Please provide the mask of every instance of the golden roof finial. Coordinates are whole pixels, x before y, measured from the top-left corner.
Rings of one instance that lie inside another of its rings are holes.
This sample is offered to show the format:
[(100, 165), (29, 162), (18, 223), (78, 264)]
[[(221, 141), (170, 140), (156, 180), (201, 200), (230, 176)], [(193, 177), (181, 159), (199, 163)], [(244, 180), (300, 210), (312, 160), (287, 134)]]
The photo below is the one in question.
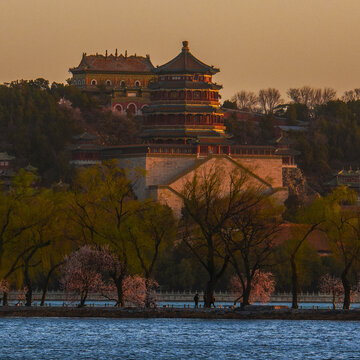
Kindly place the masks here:
[(184, 41), (182, 42), (183, 46), (182, 51), (189, 51), (188, 41)]

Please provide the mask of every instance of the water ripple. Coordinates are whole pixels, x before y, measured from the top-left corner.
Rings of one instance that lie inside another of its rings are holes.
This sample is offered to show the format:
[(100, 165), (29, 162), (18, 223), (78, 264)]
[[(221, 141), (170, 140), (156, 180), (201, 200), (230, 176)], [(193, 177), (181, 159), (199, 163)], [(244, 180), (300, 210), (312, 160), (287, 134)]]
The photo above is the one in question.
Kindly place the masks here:
[(250, 359), (255, 360), (302, 359), (320, 360), (360, 359), (360, 344), (358, 340), (359, 322), (324, 321), (232, 320), (168, 319), (75, 319), (53, 318), (0, 318), (0, 360), (29, 359), (59, 360), (68, 359), (84, 360), (101, 359), (217, 359)]

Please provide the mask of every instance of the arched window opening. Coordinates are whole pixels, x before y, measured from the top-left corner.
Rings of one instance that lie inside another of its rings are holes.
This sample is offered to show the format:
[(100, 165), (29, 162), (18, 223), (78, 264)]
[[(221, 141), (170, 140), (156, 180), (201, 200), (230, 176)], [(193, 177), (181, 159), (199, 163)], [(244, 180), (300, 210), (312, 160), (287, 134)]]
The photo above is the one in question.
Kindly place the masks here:
[(111, 80), (106, 80), (106, 86), (111, 86)]
[(125, 88), (126, 86), (126, 84), (124, 80), (121, 80), (120, 82), (120, 86), (121, 88)]
[(97, 85), (97, 81), (94, 79), (91, 80), (91, 85), (96, 86)]
[(135, 85), (136, 87), (140, 87), (141, 85), (141, 83), (138, 79), (136, 82), (135, 80)]
[(123, 110), (122, 106), (119, 104), (118, 103), (115, 107), (115, 110), (119, 112), (122, 112)]
[(136, 105), (132, 103), (127, 106), (127, 110), (133, 114), (135, 114), (137, 109), (136, 110)]

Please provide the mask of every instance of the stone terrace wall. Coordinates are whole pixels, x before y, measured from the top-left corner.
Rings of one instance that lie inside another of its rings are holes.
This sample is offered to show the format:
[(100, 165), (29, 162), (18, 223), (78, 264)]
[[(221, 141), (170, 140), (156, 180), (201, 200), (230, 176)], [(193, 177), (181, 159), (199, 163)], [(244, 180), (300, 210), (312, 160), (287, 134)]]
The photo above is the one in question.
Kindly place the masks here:
[[(222, 169), (225, 175), (230, 173), (233, 169), (237, 168), (236, 163), (238, 163), (268, 183), (274, 188), (283, 187), (283, 177), (282, 162), (281, 158), (275, 157), (254, 157), (234, 156), (228, 157), (227, 155), (219, 156), (214, 156), (210, 158), (193, 155), (144, 154), (142, 155), (136, 155), (119, 158), (119, 165), (130, 170), (129, 172), (131, 179), (136, 180), (134, 188), (136, 194), (141, 200), (151, 196), (161, 202), (169, 205), (174, 211), (177, 216), (180, 216), (182, 204), (181, 200), (176, 193), (181, 191), (186, 181), (192, 178), (195, 172), (195, 170), (187, 171), (194, 167), (200, 173), (208, 170), (213, 166), (219, 165)], [(284, 201), (287, 197), (287, 191), (280, 191), (275, 195), (280, 201)], [(139, 176), (136, 169), (142, 169), (145, 173), (144, 177)], [(259, 183), (259, 179), (250, 176), (249, 181)], [(224, 184), (228, 182), (224, 179)]]
[(146, 178), (146, 186), (159, 185), (163, 185), (170, 181), (170, 180), (184, 172), (187, 169), (191, 167), (196, 163), (197, 159), (196, 155), (179, 156), (175, 155), (147, 155), (146, 160), (146, 169), (147, 173)]
[(283, 187), (282, 158), (273, 157), (265, 158), (250, 157), (246, 158), (242, 157), (233, 157), (233, 161), (234, 160), (255, 173), (257, 175), (268, 182), (274, 187)]
[[(229, 179), (229, 174), (237, 167), (235, 163), (230, 160), (226, 157), (214, 157), (201, 164), (199, 162), (199, 167), (188, 172), (171, 183), (166, 186), (159, 186), (157, 192), (157, 197), (159, 201), (166, 204), (172, 208), (176, 216), (180, 216), (181, 214), (182, 202), (180, 197), (176, 194), (181, 192), (186, 182), (192, 179), (192, 178), (197, 171), (200, 175), (208, 171), (215, 166), (219, 166), (224, 175), (223, 190), (224, 192), (228, 191)], [(244, 159), (235, 159), (235, 161), (252, 171), (261, 178), (264, 179), (268, 174), (272, 175), (271, 180), (269, 175), (266, 180), (271, 183), (275, 187), (282, 187), (282, 168), (281, 159)], [(285, 189), (276, 193), (275, 195), (282, 203), (287, 197), (287, 190)], [(260, 180), (255, 177), (249, 176), (249, 183), (258, 184), (263, 184)]]
[(129, 171), (129, 177), (134, 185), (134, 192), (140, 199), (144, 199), (148, 197), (148, 192), (146, 184), (146, 177), (140, 172), (144, 172), (146, 168), (146, 154), (141, 155), (129, 157), (123, 157), (119, 158), (119, 166)]

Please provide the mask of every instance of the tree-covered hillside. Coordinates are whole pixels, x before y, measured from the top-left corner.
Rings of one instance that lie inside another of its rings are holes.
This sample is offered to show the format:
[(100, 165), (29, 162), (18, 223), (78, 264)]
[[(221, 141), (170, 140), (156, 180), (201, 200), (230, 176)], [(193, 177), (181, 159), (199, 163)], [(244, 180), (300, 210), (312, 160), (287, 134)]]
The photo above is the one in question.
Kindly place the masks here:
[(22, 80), (0, 85), (0, 151), (6, 151), (10, 154), (16, 156), (16, 165), (22, 167), (30, 164), (38, 169), (44, 183), (49, 184), (60, 179), (69, 180), (72, 175), (66, 146), (71, 142), (73, 136), (85, 130), (93, 132), (99, 135), (99, 141), (103, 143), (114, 144), (130, 143), (136, 141), (137, 126), (131, 118), (122, 117), (100, 106), (97, 101), (72, 86), (56, 83), (50, 84), (45, 78), (28, 81)]
[[(289, 89), (287, 93), (290, 101), (282, 100), (279, 92), (275, 89), (260, 90), (259, 95), (250, 92), (242, 91), (236, 94), (232, 100), (224, 102), (224, 109), (236, 109), (253, 113), (262, 113), (262, 121), (238, 121), (235, 116), (228, 119), (228, 127), (235, 136), (235, 141), (248, 143), (269, 143), (275, 137), (277, 117), (281, 117), (286, 119), (285, 125), (299, 125), (306, 131), (288, 131), (288, 136), (291, 140), (292, 147), (302, 152), (297, 158), (297, 162), (306, 175), (310, 178), (312, 185), (321, 192), (323, 183), (328, 180), (334, 170), (360, 167), (360, 88), (345, 92), (340, 98), (336, 97), (336, 92), (332, 89), (315, 89), (307, 87), (296, 89)], [(266, 107), (267, 102), (272, 105)]]

